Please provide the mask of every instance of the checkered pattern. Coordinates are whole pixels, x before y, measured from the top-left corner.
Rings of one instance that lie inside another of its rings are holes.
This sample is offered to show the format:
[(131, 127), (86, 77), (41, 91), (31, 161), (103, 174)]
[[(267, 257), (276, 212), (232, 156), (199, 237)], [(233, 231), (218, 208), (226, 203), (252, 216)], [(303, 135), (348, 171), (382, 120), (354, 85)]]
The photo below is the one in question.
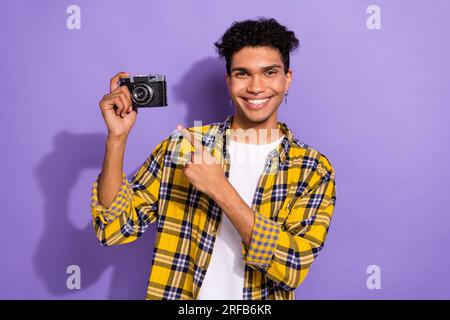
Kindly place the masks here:
[(275, 222), (265, 218), (262, 214), (255, 212), (255, 217), (250, 246), (244, 255), (244, 262), (251, 264), (259, 268), (265, 269), (271, 260), (279, 238), (280, 229)]
[[(182, 165), (191, 150), (181, 135), (175, 131), (158, 145), (130, 181), (122, 174), (123, 181), (119, 191), (109, 208), (105, 208), (98, 203), (98, 176), (92, 187), (91, 208), (94, 229), (101, 245), (109, 246), (133, 242), (147, 230), (150, 223), (157, 222), (157, 232), (152, 261), (152, 270), (148, 284), (147, 299), (196, 299), (206, 273), (223, 213), (216, 203), (206, 195), (196, 190), (184, 175)], [(251, 241), (248, 246), (242, 241), (242, 259), (245, 264), (243, 300), (272, 299), (283, 300), (294, 299), (294, 291), (305, 278), (311, 265), (323, 247), (327, 236), (336, 197), (334, 171), (326, 157), (294, 138), (286, 124), (280, 122), (279, 127), (285, 136), (277, 149), (268, 155), (266, 167), (257, 186), (251, 208), (255, 212)], [(229, 178), (230, 158), (228, 151), (233, 115), (222, 122), (189, 129), (213, 155), (223, 168), (225, 176)]]

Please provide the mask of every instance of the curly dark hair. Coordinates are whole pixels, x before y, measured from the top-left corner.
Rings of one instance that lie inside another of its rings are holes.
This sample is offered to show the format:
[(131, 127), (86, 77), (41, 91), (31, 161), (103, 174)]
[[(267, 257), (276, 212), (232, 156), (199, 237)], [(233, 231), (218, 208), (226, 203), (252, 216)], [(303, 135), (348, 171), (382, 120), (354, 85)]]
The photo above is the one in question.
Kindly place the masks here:
[(214, 43), (219, 55), (225, 58), (227, 74), (230, 75), (231, 61), (233, 54), (237, 52), (244, 47), (249, 46), (255, 47), (260, 46), (267, 46), (278, 49), (281, 55), (284, 66), (284, 72), (287, 73), (289, 68), (290, 62), (289, 53), (293, 51), (299, 47), (299, 41), (293, 32), (288, 30), (285, 26), (279, 24), (275, 19), (260, 18), (256, 20), (246, 20), (238, 22), (233, 22), (230, 28), (225, 32), (220, 41)]

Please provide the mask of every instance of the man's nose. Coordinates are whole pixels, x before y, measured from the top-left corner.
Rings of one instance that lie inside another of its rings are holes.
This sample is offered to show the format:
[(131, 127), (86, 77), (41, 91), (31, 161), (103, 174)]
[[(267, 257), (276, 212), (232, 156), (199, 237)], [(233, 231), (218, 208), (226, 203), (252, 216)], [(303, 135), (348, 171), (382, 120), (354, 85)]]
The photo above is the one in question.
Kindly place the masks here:
[(259, 93), (264, 92), (265, 88), (265, 85), (263, 79), (257, 75), (255, 75), (252, 79), (247, 89), (248, 92), (256, 95)]

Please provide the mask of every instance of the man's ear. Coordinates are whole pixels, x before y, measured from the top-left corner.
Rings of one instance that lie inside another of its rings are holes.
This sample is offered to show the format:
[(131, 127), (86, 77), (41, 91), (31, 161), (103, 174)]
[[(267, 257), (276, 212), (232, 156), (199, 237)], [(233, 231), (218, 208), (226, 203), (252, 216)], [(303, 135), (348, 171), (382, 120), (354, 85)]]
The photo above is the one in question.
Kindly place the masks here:
[(286, 74), (286, 81), (285, 92), (287, 92), (288, 91), (290, 86), (292, 82), (292, 69), (289, 69), (287, 73)]
[(228, 88), (229, 88), (231, 84), (231, 80), (230, 76), (226, 71), (226, 84)]

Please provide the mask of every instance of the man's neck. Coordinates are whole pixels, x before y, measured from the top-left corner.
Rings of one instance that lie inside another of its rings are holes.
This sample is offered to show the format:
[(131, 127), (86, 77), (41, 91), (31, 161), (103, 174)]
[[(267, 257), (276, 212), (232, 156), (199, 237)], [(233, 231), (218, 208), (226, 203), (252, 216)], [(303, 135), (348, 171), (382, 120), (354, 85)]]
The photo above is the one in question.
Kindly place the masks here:
[(239, 142), (243, 143), (258, 144), (267, 144), (279, 140), (283, 135), (278, 126), (278, 122), (276, 113), (269, 118), (265, 121), (260, 123), (249, 122), (237, 113), (235, 113), (231, 126), (232, 134), (232, 139)]

